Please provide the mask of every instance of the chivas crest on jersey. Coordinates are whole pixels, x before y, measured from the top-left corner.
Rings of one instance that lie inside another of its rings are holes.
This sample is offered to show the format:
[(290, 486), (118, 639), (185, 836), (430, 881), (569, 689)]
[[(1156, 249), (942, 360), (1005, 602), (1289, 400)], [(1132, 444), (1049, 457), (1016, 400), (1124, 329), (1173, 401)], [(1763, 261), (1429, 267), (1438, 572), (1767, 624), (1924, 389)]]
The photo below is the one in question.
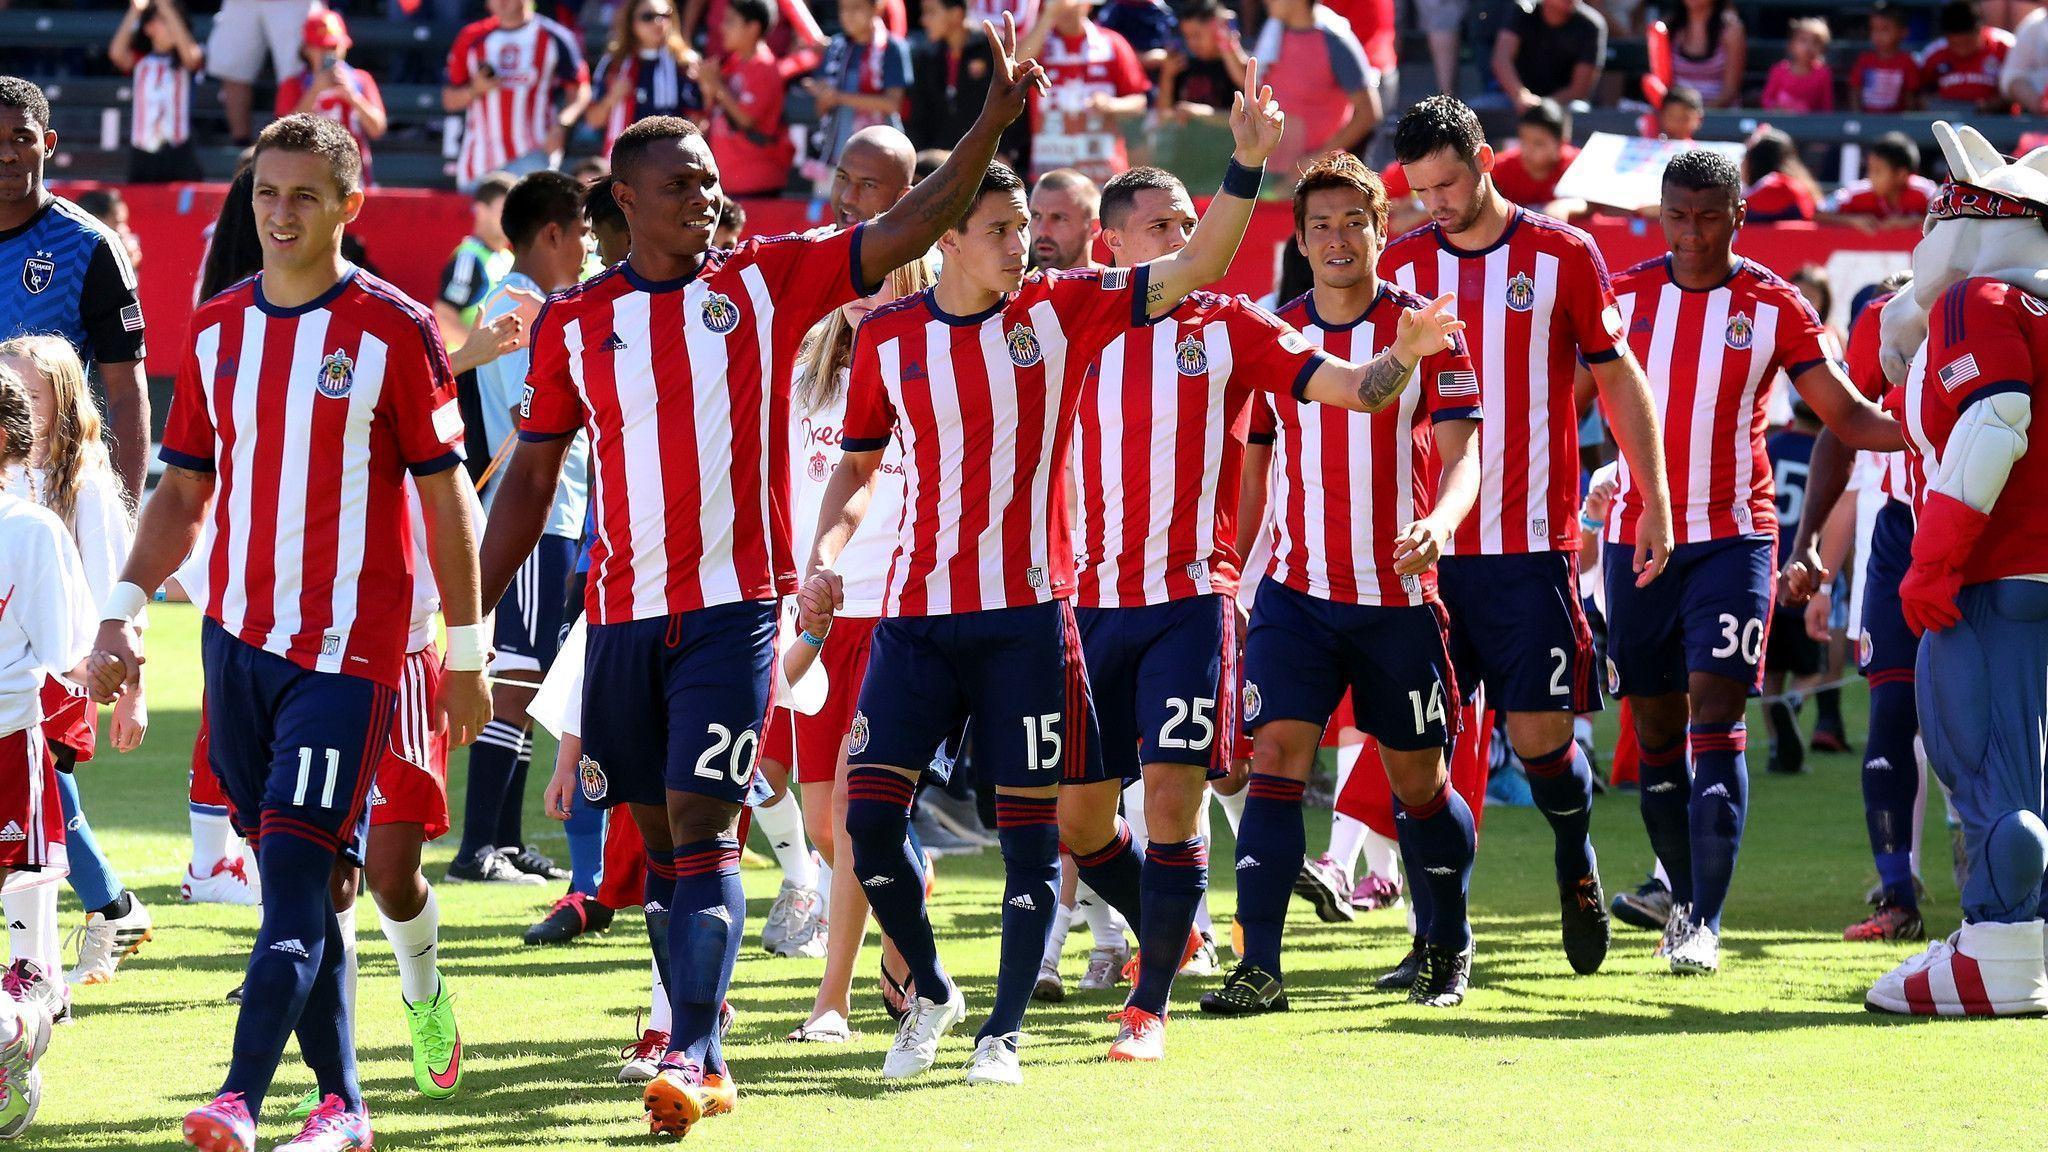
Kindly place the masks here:
[(348, 396), (353, 385), (353, 361), (344, 351), (337, 349), (322, 360), (316, 382), (316, 388), (322, 396), (338, 399)]
[(1208, 372), (1209, 362), (1205, 345), (1197, 335), (1190, 334), (1179, 343), (1176, 350), (1176, 363), (1180, 373), (1187, 376), (1202, 376)]
[(1528, 312), (1533, 308), (1535, 297), (1535, 286), (1532, 278), (1525, 273), (1518, 273), (1509, 280), (1506, 291), (1506, 302), (1513, 311)]
[(1747, 314), (1738, 312), (1728, 319), (1725, 335), (1725, 342), (1730, 349), (1745, 350), (1752, 346), (1754, 335), (1753, 322)]
[(1009, 357), (1018, 367), (1028, 367), (1038, 364), (1042, 358), (1041, 347), (1033, 329), (1028, 325), (1019, 325), (1008, 332), (1006, 340)]
[(706, 328), (716, 334), (723, 335), (731, 332), (738, 326), (741, 316), (737, 305), (723, 293), (712, 292), (707, 295), (701, 307), (701, 319)]
[(586, 755), (580, 758), (578, 765), (578, 775), (581, 788), (586, 800), (594, 803), (605, 798), (608, 792), (608, 778), (597, 761)]

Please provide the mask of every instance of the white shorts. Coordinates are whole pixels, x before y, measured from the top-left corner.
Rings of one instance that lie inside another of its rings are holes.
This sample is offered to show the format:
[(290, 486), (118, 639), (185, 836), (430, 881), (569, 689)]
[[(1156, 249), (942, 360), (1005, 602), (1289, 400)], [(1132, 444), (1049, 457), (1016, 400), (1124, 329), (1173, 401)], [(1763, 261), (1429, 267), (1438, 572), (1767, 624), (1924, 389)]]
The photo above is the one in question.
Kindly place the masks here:
[(281, 81), (306, 69), (300, 54), (305, 22), (314, 9), (314, 0), (222, 0), (220, 12), (215, 18), (205, 46), (207, 72), (216, 79), (246, 84), (254, 83), (261, 71), (267, 44), (276, 78)]

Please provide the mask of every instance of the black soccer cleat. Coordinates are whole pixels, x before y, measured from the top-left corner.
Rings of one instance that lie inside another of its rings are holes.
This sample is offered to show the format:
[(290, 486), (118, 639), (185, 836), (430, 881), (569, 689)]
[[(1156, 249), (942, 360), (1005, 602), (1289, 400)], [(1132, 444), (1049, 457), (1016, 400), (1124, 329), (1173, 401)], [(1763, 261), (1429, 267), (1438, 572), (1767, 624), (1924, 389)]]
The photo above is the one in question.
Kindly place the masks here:
[(1375, 979), (1374, 986), (1378, 990), (1404, 992), (1412, 988), (1421, 964), (1424, 942), (1420, 937), (1414, 937), (1410, 949), (1395, 968)]
[(547, 916), (527, 929), (523, 938), (526, 945), (564, 944), (586, 934), (607, 932), (613, 922), (614, 910), (598, 902), (595, 898), (579, 892), (571, 892), (555, 902)]
[(1653, 875), (1633, 892), (1624, 892), (1616, 895), (1610, 905), (1610, 913), (1613, 918), (1633, 927), (1661, 933), (1671, 914), (1672, 898), (1669, 889)]
[(1408, 1002), (1424, 1006), (1446, 1008), (1459, 1006), (1463, 1001), (1469, 985), (1472, 950), (1470, 946), (1459, 953), (1424, 943), (1419, 971), (1409, 993)]
[(1205, 1013), (1228, 1016), (1254, 1015), (1288, 1010), (1288, 1003), (1281, 979), (1251, 964), (1241, 961), (1231, 971), (1220, 988), (1201, 996), (1199, 1007)]
[(527, 875), (553, 881), (568, 880), (571, 873), (530, 844), (499, 848), (499, 855), (516, 870)]
[(1582, 975), (1593, 974), (1599, 970), (1607, 954), (1611, 937), (1611, 922), (1600, 880), (1597, 871), (1560, 887), (1562, 942), (1567, 959), (1575, 973)]

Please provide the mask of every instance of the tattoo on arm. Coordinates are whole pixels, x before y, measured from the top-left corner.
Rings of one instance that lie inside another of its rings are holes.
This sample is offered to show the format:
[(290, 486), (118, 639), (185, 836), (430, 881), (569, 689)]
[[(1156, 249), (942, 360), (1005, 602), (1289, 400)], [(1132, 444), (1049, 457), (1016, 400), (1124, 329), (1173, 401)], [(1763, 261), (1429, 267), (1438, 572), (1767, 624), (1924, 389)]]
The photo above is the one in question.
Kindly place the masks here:
[(186, 481), (198, 484), (209, 485), (213, 482), (215, 477), (214, 473), (202, 471), (171, 465), (166, 465), (166, 472), (173, 474)]
[(1403, 365), (1391, 349), (1376, 357), (1366, 365), (1357, 392), (1358, 397), (1368, 408), (1377, 409), (1402, 390), (1415, 373), (1418, 365)]
[(1156, 308), (1164, 303), (1166, 298), (1166, 289), (1164, 285), (1156, 280), (1148, 281), (1146, 297), (1146, 303), (1148, 310)]

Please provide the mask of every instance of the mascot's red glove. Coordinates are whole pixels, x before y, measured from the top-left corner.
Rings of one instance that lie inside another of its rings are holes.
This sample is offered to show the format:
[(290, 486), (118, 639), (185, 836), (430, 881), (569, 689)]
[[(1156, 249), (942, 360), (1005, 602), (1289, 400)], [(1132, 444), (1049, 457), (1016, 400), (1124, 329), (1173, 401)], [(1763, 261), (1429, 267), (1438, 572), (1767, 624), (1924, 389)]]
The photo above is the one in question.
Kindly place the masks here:
[(1916, 634), (1953, 627), (1960, 619), (1957, 600), (1962, 587), (1962, 569), (1990, 517), (1943, 493), (1930, 491), (1918, 514), (1911, 554), (1912, 562), (1899, 588), (1904, 619)]

